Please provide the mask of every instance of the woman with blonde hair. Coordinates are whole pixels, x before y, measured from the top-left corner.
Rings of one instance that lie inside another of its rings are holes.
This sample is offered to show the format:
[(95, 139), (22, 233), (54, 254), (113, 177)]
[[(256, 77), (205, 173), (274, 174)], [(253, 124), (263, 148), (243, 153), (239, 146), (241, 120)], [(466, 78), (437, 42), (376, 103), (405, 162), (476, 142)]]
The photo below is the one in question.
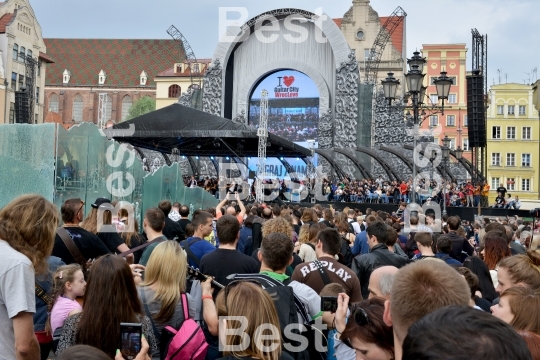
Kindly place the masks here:
[[(167, 326), (171, 326), (175, 329), (179, 329), (184, 321), (182, 295), (186, 290), (187, 259), (185, 254), (180, 245), (175, 241), (165, 241), (156, 246), (149, 258), (145, 271), (145, 279), (138, 289), (138, 293), (144, 308), (146, 314), (153, 324), (154, 334), (156, 336), (158, 349), (160, 345), (160, 339), (162, 330)], [(196, 314), (197, 302), (200, 299), (195, 300), (189, 294), (185, 294), (188, 301), (189, 313), (190, 318), (194, 318)], [(153, 359), (160, 359), (160, 352), (151, 354)]]
[(537, 252), (529, 249), (526, 254), (507, 257), (500, 261), (498, 269), (498, 284), (496, 288), (497, 292), (501, 293), (509, 288), (517, 286), (529, 287), (533, 289), (540, 289), (540, 254)]
[[(81, 225), (82, 228), (98, 236), (112, 253), (121, 253), (129, 250), (129, 247), (125, 243), (121, 236), (118, 233), (116, 227), (112, 223), (112, 213), (110, 209), (113, 208), (110, 200), (106, 198), (98, 198), (91, 206), (91, 211), (84, 220)], [(134, 254), (129, 254), (126, 258), (129, 264), (133, 263), (134, 258)], [(101, 221), (98, 221), (98, 214), (102, 211), (102, 217)], [(104, 208), (105, 209), (100, 211), (100, 207)]]
[(13, 200), (0, 210), (0, 276), (2, 280), (0, 288), (0, 297), (2, 301), (0, 305), (0, 347), (7, 358), (29, 358), (36, 359), (40, 358), (40, 347), (35, 335), (29, 336), (34, 330), (33, 314), (36, 310), (35, 291), (34, 283), (36, 274), (46, 274), (48, 269), (47, 258), (51, 255), (54, 244), (55, 233), (59, 220), (59, 215), (55, 206), (43, 197), (39, 195), (23, 195)]
[[(239, 325), (238, 320), (220, 319), (220, 329), (219, 334), (223, 349), (223, 359), (229, 360), (240, 359), (249, 360), (253, 359), (264, 360), (288, 360), (293, 358), (287, 353), (282, 351), (283, 344), (277, 312), (273, 301), (269, 294), (259, 285), (246, 281), (232, 281), (219, 294), (216, 300), (217, 316), (222, 317), (244, 317), (247, 321), (242, 336), (227, 334), (227, 329), (236, 329)], [(244, 338), (250, 339), (248, 346), (241, 346)]]

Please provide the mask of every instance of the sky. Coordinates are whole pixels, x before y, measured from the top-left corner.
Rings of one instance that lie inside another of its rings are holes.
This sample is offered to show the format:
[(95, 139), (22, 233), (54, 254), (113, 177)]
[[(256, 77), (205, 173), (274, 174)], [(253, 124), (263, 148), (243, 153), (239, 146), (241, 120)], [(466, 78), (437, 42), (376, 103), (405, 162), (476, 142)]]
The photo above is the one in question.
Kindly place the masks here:
[[(188, 40), (198, 58), (211, 58), (219, 39), (219, 7), (245, 7), (251, 18), (267, 10), (294, 7), (314, 12), (319, 8), (333, 18), (340, 18), (352, 6), (352, 0), (274, 0), (270, 1), (250, 0), (97, 0), (30, 0), (45, 38), (132, 38), (169, 39), (166, 31), (171, 24), (176, 26)], [(488, 34), (488, 85), (499, 84), (499, 70), (501, 82), (531, 83), (536, 80), (533, 70), (540, 65), (540, 41), (537, 34), (540, 21), (539, 0), (371, 0), (371, 6), (382, 16), (388, 16), (400, 5), (407, 14), (407, 52), (409, 57), (424, 44), (466, 43), (469, 50), (467, 64), (468, 71), (472, 67), (471, 28), (477, 28), (480, 34)]]

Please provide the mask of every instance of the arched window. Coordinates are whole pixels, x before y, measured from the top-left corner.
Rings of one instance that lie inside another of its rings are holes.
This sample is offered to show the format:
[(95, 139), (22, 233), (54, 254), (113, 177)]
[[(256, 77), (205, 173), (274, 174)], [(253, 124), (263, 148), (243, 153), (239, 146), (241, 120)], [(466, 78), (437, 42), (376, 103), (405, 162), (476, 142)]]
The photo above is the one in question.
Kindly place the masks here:
[(13, 60), (18, 60), (18, 48), (19, 50), (18, 44), (15, 43), (13, 46)]
[(175, 85), (171, 85), (168, 90), (168, 97), (171, 98), (176, 98), (180, 97), (181, 93), (181, 88), (179, 85), (173, 84)]
[(49, 102), (49, 111), (56, 112), (60, 111), (59, 110), (59, 98), (56, 94), (52, 94), (50, 97)]
[(122, 114), (121, 121), (127, 120), (126, 119), (130, 110), (132, 106), (132, 100), (130, 96), (128, 95), (126, 95), (122, 100)]
[(26, 52), (26, 48), (22, 46), (20, 48), (19, 57), (19, 61), (24, 62), (25, 60)]
[(83, 100), (82, 95), (78, 94), (74, 97), (73, 104), (72, 115), (74, 122), (79, 123), (83, 121)]
[(32, 50), (28, 49), (27, 54), (28, 56), (32, 57), (33, 55), (33, 54)]
[(105, 121), (113, 120), (111, 119), (112, 115), (112, 99), (109, 94), (106, 98), (105, 115)]

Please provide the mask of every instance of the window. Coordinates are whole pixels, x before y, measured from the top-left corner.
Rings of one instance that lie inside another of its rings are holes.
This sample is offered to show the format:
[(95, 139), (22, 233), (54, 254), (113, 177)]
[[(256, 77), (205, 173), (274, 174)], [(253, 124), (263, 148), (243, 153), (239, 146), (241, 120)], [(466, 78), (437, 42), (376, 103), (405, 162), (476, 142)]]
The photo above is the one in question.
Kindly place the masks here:
[(59, 98), (56, 94), (52, 94), (50, 97), (49, 102), (49, 111), (55, 112), (59, 112)]
[(171, 85), (168, 90), (168, 97), (171, 98), (176, 98), (180, 97), (181, 93), (181, 89), (179, 85), (173, 84), (175, 85)]
[(526, 106), (524, 105), (519, 105), (519, 115), (525, 115), (526, 113)]
[(105, 109), (105, 121), (108, 121), (112, 119), (112, 100), (109, 94), (106, 98)]
[(522, 154), (522, 167), (530, 167), (531, 165), (531, 154)]
[(492, 139), (500, 139), (501, 137), (501, 131), (500, 126), (493, 126), (492, 129)]
[(37, 65), (37, 76), (40, 76), (41, 74), (41, 69), (42, 63), (40, 60)]
[(447, 115), (447, 126), (453, 126), (457, 125), (455, 123), (455, 115)]
[(504, 105), (498, 105), (497, 108), (497, 114), (499, 115), (503, 115), (504, 113)]
[(507, 139), (515, 139), (515, 127), (507, 127)]
[(12, 124), (15, 122), (15, 107), (14, 103), (10, 103), (9, 123)]
[(449, 94), (448, 101), (448, 103), (453, 104), (457, 103), (457, 95), (455, 94)]
[(33, 55), (32, 49), (31, 51), (30, 48), (27, 52), (27, 56), (32, 57)]
[(508, 115), (514, 115), (515, 113), (515, 105), (508, 105)]
[(456, 144), (456, 139), (454, 138), (450, 138), (449, 148), (452, 150), (453, 150), (457, 147), (455, 146)]
[(73, 102), (72, 117), (74, 122), (79, 123), (83, 121), (83, 99), (81, 95), (77, 94), (74, 98)]
[(370, 53), (371, 53), (371, 49), (364, 49), (364, 61), (369, 61)]
[(522, 140), (531, 140), (531, 127), (523, 127), (522, 130)]
[(13, 47), (13, 60), (18, 60), (18, 48), (19, 50), (18, 44), (14, 44)]
[(468, 151), (470, 150), (469, 146), (469, 142), (468, 138), (464, 138), (463, 141), (463, 151)]
[(36, 104), (39, 104), (40, 88), (38, 87), (36, 87)]
[(464, 127), (468, 127), (468, 116), (466, 115), (464, 115), (463, 120), (463, 125)]
[(429, 126), (437, 126), (438, 124), (438, 115), (431, 115), (430, 117)]
[(24, 76), (19, 74), (19, 91), (21, 91), (21, 90), (24, 86), (24, 82), (25, 78)]
[(530, 191), (530, 179), (522, 179), (521, 190), (522, 191)]
[(122, 121), (126, 120), (131, 107), (132, 107), (132, 100), (130, 96), (127, 95), (123, 97), (122, 104), (122, 114), (121, 121)]
[(500, 183), (500, 179), (498, 178), (492, 178), (492, 184), (491, 188), (494, 189), (498, 188)]
[(198, 63), (196, 63), (192, 65), (192, 72), (194, 73), (198, 73), (200, 72), (200, 68)]
[(515, 166), (515, 153), (507, 153), (506, 164), (506, 166)]
[(17, 79), (17, 73), (13, 72), (12, 72), (11, 89), (15, 91), (18, 89), (16, 89)]
[(492, 166), (500, 166), (500, 153), (492, 153)]
[(431, 94), (433, 95), (430, 95), (430, 101), (432, 105), (437, 105), (439, 100), (438, 97), (439, 96), (435, 94)]
[(514, 191), (515, 189), (515, 178), (508, 178), (507, 181), (507, 190), (510, 191)]
[(24, 62), (25, 60), (26, 52), (26, 48), (22, 46), (20, 47), (19, 56), (19, 61)]

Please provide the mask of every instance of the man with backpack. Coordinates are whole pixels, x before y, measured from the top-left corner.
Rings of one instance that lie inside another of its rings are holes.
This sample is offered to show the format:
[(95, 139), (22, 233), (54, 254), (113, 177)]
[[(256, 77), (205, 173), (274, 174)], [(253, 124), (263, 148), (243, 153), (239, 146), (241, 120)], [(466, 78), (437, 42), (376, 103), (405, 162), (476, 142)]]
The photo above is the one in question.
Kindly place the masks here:
[[(246, 279), (257, 280), (269, 293), (274, 301), (285, 343), (290, 343), (294, 346), (300, 345), (292, 343), (300, 333), (295, 333), (295, 338), (287, 338), (288, 332), (284, 329), (291, 324), (303, 324), (309, 328), (312, 321), (322, 316), (320, 306), (321, 300), (317, 292), (308, 286), (297, 281), (292, 281), (285, 273), (287, 266), (292, 263), (294, 246), (289, 237), (283, 233), (274, 232), (263, 238), (257, 257), (262, 264), (259, 275), (246, 274), (236, 275), (234, 279)], [(317, 352), (317, 348), (314, 343), (317, 339), (311, 331), (301, 334), (308, 339), (310, 359), (326, 358)], [(305, 353), (290, 353), (294, 358), (302, 359)], [(324, 344), (320, 344), (322, 350)]]
[(387, 265), (396, 266), (394, 267), (400, 268), (410, 262), (408, 258), (398, 255), (392, 251), (389, 250), (387, 245), (389, 232), (386, 224), (380, 221), (377, 221), (369, 226), (367, 230), (368, 240), (368, 244), (370, 248), (370, 254), (363, 254), (355, 257), (352, 266), (352, 270), (357, 274), (362, 286), (361, 290), (363, 298), (367, 299), (369, 295), (369, 291), (368, 287), (371, 274), (376, 268)]
[(193, 267), (200, 268), (200, 259), (206, 254), (215, 250), (216, 248), (206, 240), (203, 239), (213, 232), (213, 216), (209, 212), (203, 211), (195, 211), (192, 220), (192, 224), (194, 228), (194, 232), (193, 236), (181, 242), (180, 244), (187, 254), (188, 264)]
[(330, 283), (337, 283), (341, 284), (351, 299), (351, 302), (357, 302), (362, 300), (360, 288), (360, 283), (356, 274), (347, 267), (338, 262), (335, 257), (341, 250), (342, 240), (336, 229), (324, 229), (319, 232), (318, 237), (318, 241), (315, 247), (317, 260), (310, 262), (305, 262), (297, 265), (292, 275), (292, 279), (309, 286), (318, 293), (322, 290), (324, 286)]

